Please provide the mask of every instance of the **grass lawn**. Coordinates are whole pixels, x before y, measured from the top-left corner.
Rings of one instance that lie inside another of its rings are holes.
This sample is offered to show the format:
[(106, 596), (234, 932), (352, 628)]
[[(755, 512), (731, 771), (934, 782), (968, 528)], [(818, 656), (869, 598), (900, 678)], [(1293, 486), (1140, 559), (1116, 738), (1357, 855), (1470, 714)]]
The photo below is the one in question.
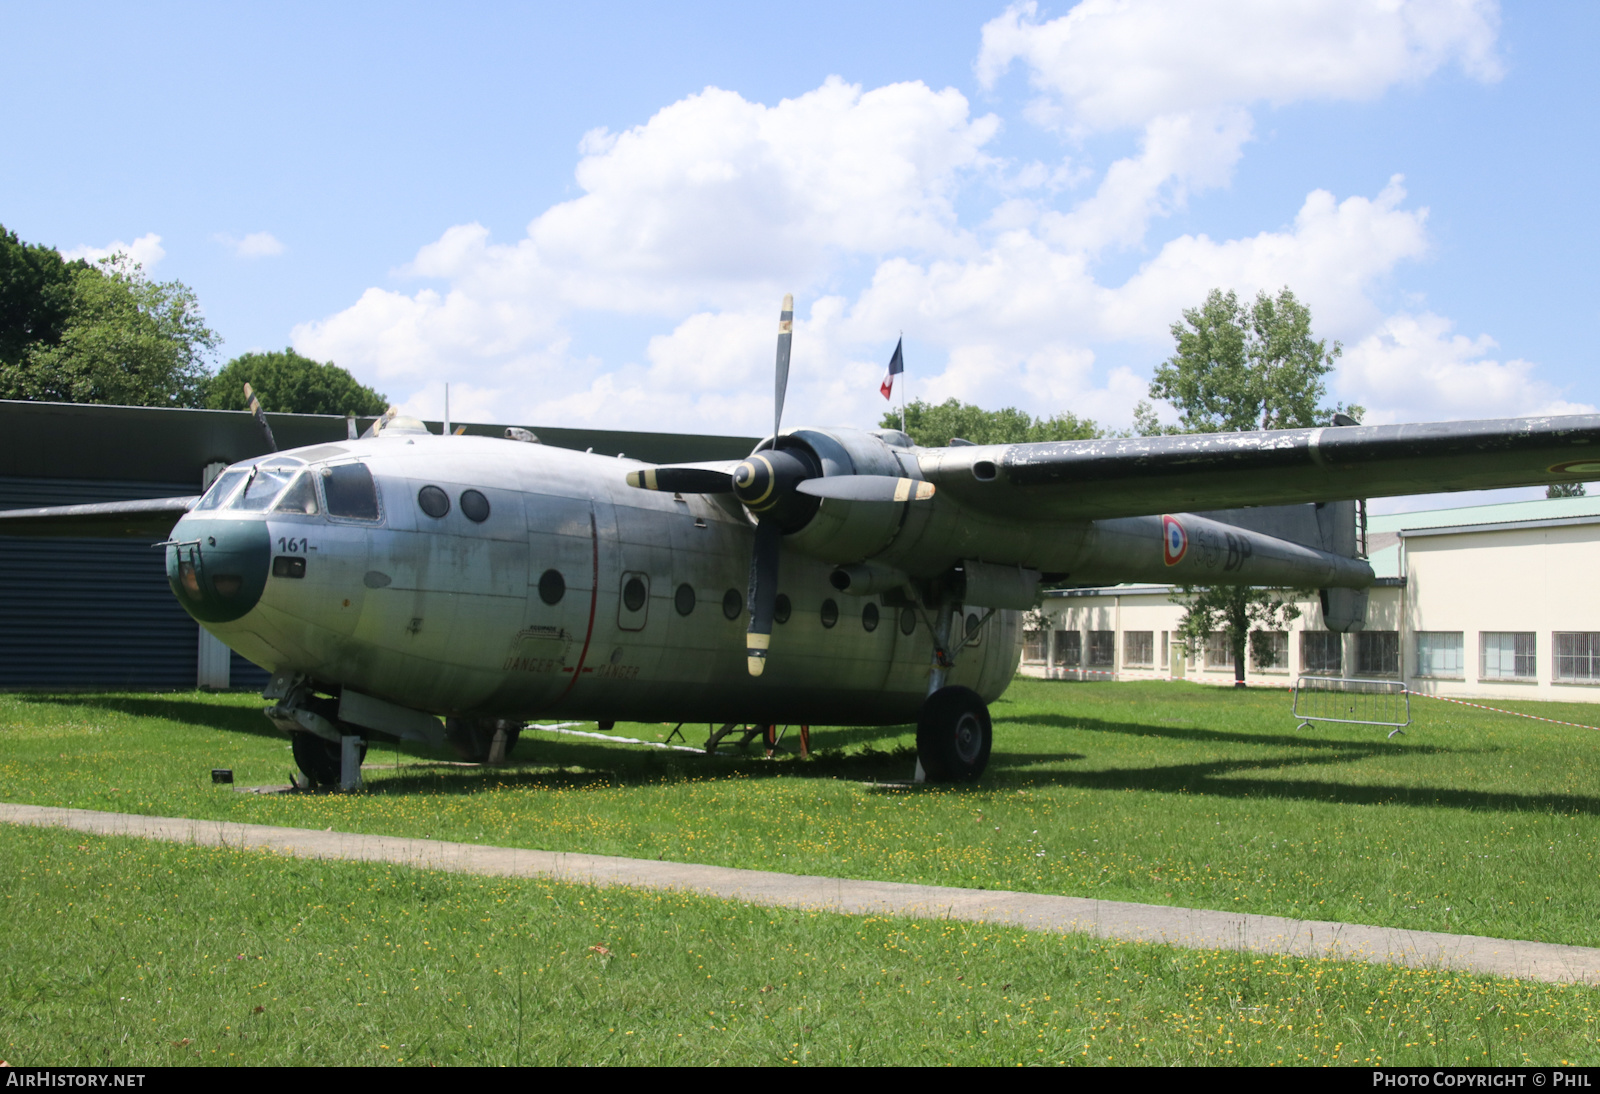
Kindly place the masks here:
[[(817, 729), (814, 760), (709, 757), (528, 732), (507, 769), (451, 766), (377, 748), (368, 756), (367, 794), (256, 796), (211, 786), (211, 767), (232, 767), (241, 784), (286, 783), (292, 762), (286, 742), (260, 714), (261, 699), (236, 693), (0, 695), (0, 800), (625, 855), (809, 873), (1103, 897), (1599, 946), (1600, 734), (1417, 698), (1413, 728), (1392, 740), (1370, 727), (1326, 725), (1297, 732), (1286, 691), (1222, 689), (1182, 683), (1087, 684), (1020, 679), (994, 708), (996, 744), (988, 773), (977, 786), (892, 789), (871, 784), (911, 775), (909, 727)], [(1528, 703), (1546, 716), (1592, 722), (1592, 707)], [(661, 739), (670, 727), (619, 725), (616, 734)]]
[[(768, 909), (702, 898), (451, 875), (0, 827), (0, 882), (8, 959), (0, 1032), (11, 1063), (345, 1062), (888, 1063), (1133, 1062), (1596, 1063), (1600, 992), (1429, 971), (1120, 944), (963, 924), (859, 918)], [(1363, 726), (1295, 731), (1286, 693), (1173, 684), (1081, 684), (1020, 680), (994, 709), (997, 743), (989, 772), (977, 787), (882, 788), (910, 774), (912, 733), (904, 727), (818, 729), (815, 758), (711, 757), (529, 732), (509, 768), (468, 768), (374, 749), (362, 795), (253, 796), (211, 786), (209, 769), (231, 766), (242, 784), (284, 783), (293, 760), (251, 694), (0, 695), (0, 800), (653, 857), (802, 872), (1097, 896), (1596, 945), (1596, 735), (1419, 699), (1412, 731), (1391, 741)], [(1547, 716), (1590, 722), (1589, 708), (1525, 704)], [(661, 740), (669, 727), (622, 725), (616, 734)]]
[(0, 1053), (14, 1065), (345, 1064), (993, 1064), (1072, 1063), (1593, 1064), (1599, 1057), (1600, 991), (1439, 972), (1114, 943), (952, 922), (898, 920), (778, 910), (691, 896), (463, 876), (361, 863), (329, 862), (0, 825), (0, 910), (8, 959), (0, 1005)]

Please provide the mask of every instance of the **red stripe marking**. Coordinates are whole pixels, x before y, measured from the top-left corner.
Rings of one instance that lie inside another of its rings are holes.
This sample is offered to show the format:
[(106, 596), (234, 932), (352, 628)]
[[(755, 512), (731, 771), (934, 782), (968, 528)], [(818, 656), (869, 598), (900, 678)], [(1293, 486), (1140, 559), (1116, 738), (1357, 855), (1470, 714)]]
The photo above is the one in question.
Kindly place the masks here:
[(567, 687), (557, 701), (565, 699), (572, 689), (582, 672), (587, 671), (583, 667), (590, 645), (597, 608), (599, 577), (599, 566), (598, 535), (596, 519), (591, 505), (590, 519), (593, 557), (593, 579), (591, 597), (591, 605), (585, 639), (575, 670), (563, 670), (572, 672), (572, 676)]

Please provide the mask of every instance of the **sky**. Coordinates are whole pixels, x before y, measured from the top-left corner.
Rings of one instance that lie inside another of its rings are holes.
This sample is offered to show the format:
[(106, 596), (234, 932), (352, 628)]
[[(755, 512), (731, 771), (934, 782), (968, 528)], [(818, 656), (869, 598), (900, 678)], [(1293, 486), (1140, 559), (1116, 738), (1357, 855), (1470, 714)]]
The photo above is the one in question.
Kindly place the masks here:
[(769, 432), (776, 316), (784, 293), (796, 294), (794, 360), (784, 424), (875, 426), (887, 407), (877, 388), (896, 341), (903, 336), (910, 397), (1079, 415), (1126, 429), (1156, 367), (1174, 351), (1170, 327), (1216, 287), (1247, 297), (1288, 287), (1310, 307), (1316, 334), (1342, 345), (1329, 399), (1363, 405), (1369, 424), (1595, 410), (1600, 278), (1592, 180), (1600, 173), (1600, 72), (1588, 56), (1600, 33), (1600, 4), (1498, 5), (1480, 0), (1086, 0), (1078, 5), (922, 3), (580, 5), (0, 4), (10, 48), (0, 72), (0, 225), (73, 256), (127, 249), (155, 277), (193, 287), (228, 357), (287, 346), (345, 367), (409, 412), (439, 418), (447, 381), (455, 420), (751, 435)]

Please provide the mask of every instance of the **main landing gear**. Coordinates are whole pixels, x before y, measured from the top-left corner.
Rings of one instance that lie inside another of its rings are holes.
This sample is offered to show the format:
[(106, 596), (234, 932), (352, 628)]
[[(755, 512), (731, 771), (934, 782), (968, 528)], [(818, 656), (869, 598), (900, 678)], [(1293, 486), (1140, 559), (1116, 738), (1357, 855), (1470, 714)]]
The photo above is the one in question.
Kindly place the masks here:
[(992, 725), (987, 706), (976, 692), (964, 686), (946, 686), (934, 692), (923, 702), (918, 721), (917, 744), (919, 767), (927, 780), (945, 782), (969, 782), (977, 780), (985, 769), (992, 749)]

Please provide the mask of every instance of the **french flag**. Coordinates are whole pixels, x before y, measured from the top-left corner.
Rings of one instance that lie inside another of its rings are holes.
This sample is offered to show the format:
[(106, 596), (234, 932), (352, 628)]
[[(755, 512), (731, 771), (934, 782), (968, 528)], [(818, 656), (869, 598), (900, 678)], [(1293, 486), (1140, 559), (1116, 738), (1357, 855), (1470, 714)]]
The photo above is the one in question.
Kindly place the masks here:
[(888, 367), (885, 377), (880, 386), (880, 392), (885, 399), (890, 399), (895, 377), (903, 372), (902, 339), (899, 340)]

